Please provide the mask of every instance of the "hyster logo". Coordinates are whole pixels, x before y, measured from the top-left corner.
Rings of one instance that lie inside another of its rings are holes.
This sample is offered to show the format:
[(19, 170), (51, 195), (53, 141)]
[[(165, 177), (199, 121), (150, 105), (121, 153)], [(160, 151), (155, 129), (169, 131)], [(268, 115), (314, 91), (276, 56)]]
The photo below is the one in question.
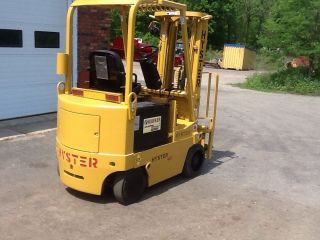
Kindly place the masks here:
[(88, 157), (72, 154), (60, 149), (59, 148), (58, 152), (60, 159), (61, 159), (68, 162), (68, 163), (72, 163), (74, 165), (78, 165), (82, 167), (97, 168), (97, 166), (98, 160), (95, 158)]
[(204, 60), (203, 62), (204, 56), (204, 52), (206, 41), (207, 35), (207, 31), (202, 31), (201, 35), (201, 39), (199, 59), (199, 64), (197, 76), (197, 87), (200, 87), (201, 83), (202, 74), (203, 66)]
[(155, 156), (152, 158), (152, 162), (157, 161), (168, 158), (168, 153), (163, 153), (165, 154), (162, 154)]

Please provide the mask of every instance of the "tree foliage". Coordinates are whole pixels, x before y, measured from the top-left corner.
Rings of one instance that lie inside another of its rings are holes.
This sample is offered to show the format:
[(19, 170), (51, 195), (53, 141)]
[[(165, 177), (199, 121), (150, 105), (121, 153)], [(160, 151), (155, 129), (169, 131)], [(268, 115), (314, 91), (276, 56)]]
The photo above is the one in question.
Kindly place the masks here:
[[(175, 0), (187, 4), (188, 10), (206, 12), (214, 17), (210, 22), (209, 27), (208, 46), (214, 49), (222, 49), (225, 43), (240, 43), (258, 49), (276, 50), (283, 55), (295, 57), (294, 56), (306, 55), (312, 58), (316, 64), (320, 54), (320, 0)], [(148, 24), (151, 20), (147, 16), (139, 15), (136, 28), (137, 36), (142, 38), (146, 41), (154, 43), (153, 37), (146, 31)], [(117, 14), (113, 12), (112, 17), (112, 35), (119, 34), (120, 26)]]
[(208, 43), (215, 48), (221, 49), (225, 43), (239, 43), (247, 45), (254, 48), (258, 48), (259, 44), (257, 40), (262, 30), (262, 26), (269, 13), (271, 7), (275, 0), (202, 0), (198, 1), (192, 0), (179, 0), (182, 2), (187, 4), (189, 10), (193, 10), (205, 12), (213, 16), (213, 20), (210, 22), (209, 31)]
[(319, 0), (278, 0), (277, 3), (273, 5), (270, 16), (264, 24), (264, 30), (259, 40), (261, 45), (270, 49), (278, 49), (285, 55), (295, 57), (303, 55), (309, 56), (316, 65), (319, 61), (320, 49), (320, 4)]
[[(268, 10), (274, 0), (196, 0), (176, 0), (178, 1), (187, 4), (188, 10), (193, 11), (199, 11), (204, 12), (213, 16), (213, 18), (210, 22), (209, 27), (208, 45), (216, 49), (222, 49), (225, 43), (242, 43), (250, 46), (256, 48), (258, 47), (257, 38), (262, 29), (262, 25), (268, 13)], [(137, 28), (136, 26), (137, 36), (147, 40), (152, 41), (152, 37), (145, 32), (150, 21), (147, 16), (142, 15), (138, 15)], [(121, 34), (119, 17), (117, 12), (113, 11), (112, 16), (112, 37), (117, 36)]]

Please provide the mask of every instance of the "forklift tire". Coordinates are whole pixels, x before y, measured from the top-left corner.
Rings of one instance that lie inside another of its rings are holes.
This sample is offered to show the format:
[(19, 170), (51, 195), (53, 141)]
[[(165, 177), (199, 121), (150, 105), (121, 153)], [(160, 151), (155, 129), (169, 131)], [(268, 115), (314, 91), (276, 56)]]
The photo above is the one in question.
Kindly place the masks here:
[(203, 147), (199, 144), (195, 144), (197, 145), (193, 145), (189, 150), (184, 164), (183, 172), (182, 172), (184, 176), (188, 178), (192, 178), (197, 176), (200, 174), (203, 164), (204, 160), (204, 156), (205, 156)]
[(147, 185), (146, 175), (145, 174), (142, 168), (137, 168), (139, 169), (134, 169), (127, 172), (119, 173), (116, 177), (114, 181), (113, 188), (113, 192), (115, 197), (117, 201), (124, 205), (128, 205), (133, 203), (140, 199)]

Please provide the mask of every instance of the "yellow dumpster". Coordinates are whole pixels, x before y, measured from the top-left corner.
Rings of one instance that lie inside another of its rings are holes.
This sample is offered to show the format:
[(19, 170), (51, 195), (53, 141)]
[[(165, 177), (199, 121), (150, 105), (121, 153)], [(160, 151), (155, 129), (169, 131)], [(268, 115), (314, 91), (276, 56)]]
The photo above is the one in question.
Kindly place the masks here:
[(227, 69), (246, 70), (250, 70), (254, 69), (255, 64), (256, 60), (256, 53), (255, 51), (250, 49), (243, 45), (237, 44), (225, 44), (224, 46), (223, 59), (222, 68)]

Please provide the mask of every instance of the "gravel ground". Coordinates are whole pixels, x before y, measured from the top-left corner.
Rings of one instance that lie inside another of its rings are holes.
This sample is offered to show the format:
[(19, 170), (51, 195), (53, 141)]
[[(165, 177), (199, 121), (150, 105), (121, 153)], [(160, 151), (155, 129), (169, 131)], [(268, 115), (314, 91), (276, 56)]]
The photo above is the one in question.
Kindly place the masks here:
[(65, 239), (215, 239), (246, 240), (250, 239), (265, 240), (275, 239), (306, 240), (318, 240), (320, 235), (320, 98), (258, 92), (233, 87), (228, 84), (243, 81), (251, 72), (244, 72), (217, 70), (221, 78), (214, 157), (205, 164), (202, 175), (189, 181), (178, 176), (148, 189), (143, 199), (138, 203), (125, 207), (119, 204), (107, 193), (101, 197), (90, 196), (67, 189), (60, 184), (56, 171), (55, 148), (55, 132), (41, 133), (0, 142), (0, 239), (6, 240), (11, 239), (44, 239), (48, 240)]

